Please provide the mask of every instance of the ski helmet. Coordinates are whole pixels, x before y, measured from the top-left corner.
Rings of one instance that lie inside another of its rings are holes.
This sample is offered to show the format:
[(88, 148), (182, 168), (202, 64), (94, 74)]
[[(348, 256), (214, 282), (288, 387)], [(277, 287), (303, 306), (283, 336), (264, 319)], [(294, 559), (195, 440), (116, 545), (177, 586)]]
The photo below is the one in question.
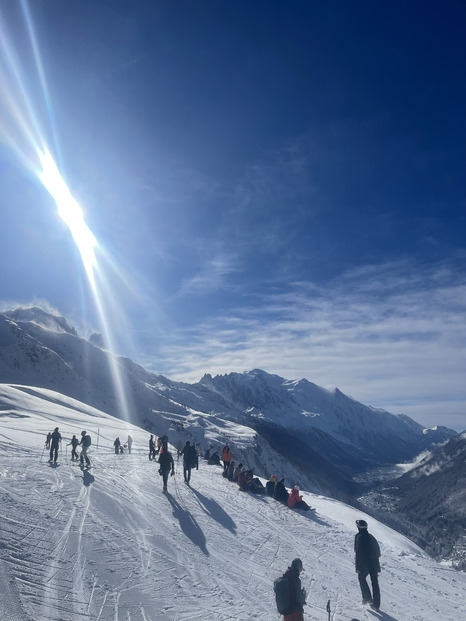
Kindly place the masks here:
[(301, 559), (300, 558), (296, 558), (292, 560), (291, 567), (300, 571), (303, 569), (303, 564)]

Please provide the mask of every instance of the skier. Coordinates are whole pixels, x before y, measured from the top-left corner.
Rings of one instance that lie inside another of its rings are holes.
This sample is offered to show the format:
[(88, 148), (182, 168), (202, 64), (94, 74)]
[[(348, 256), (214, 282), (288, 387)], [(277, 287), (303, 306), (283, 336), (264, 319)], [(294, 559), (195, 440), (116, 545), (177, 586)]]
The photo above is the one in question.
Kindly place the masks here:
[(155, 459), (156, 453), (155, 443), (153, 434), (150, 435), (149, 444), (149, 460), (151, 460)]
[(207, 461), (209, 461), (211, 456), (212, 444), (211, 446), (210, 444), (205, 453), (204, 458)]
[(295, 508), (304, 510), (308, 511), (310, 508), (308, 504), (304, 501), (302, 496), (299, 495), (299, 491), (300, 489), (298, 485), (295, 485), (289, 494), (288, 498), (287, 503), (290, 508)]
[(131, 454), (131, 450), (133, 441), (132, 437), (129, 435), (128, 434), (127, 445), (128, 449), (128, 453)]
[(190, 441), (186, 441), (185, 447), (181, 450), (181, 455), (183, 455), (183, 461), (184, 479), (185, 483), (190, 484), (191, 472), (192, 467), (195, 466), (196, 458), (196, 453), (195, 446), (190, 446)]
[(48, 450), (50, 447), (50, 445), (52, 433), (50, 432), (49, 432), (46, 437), (45, 446)]
[(114, 446), (115, 454), (120, 454), (120, 449), (121, 443), (119, 437), (117, 437), (114, 442)]
[(91, 446), (91, 438), (85, 431), (81, 431), (81, 440), (79, 443), (82, 448), (80, 458), (80, 463), (82, 467), (84, 464), (84, 459), (85, 459), (87, 467), (90, 467), (90, 461), (87, 455), (88, 448)]
[(79, 457), (77, 452), (76, 449), (79, 444), (79, 441), (74, 434), (71, 440), (71, 441), (67, 446), (71, 445), (72, 446), (71, 459), (73, 461), (78, 461)]
[(162, 445), (162, 450), (159, 457), (158, 462), (160, 466), (159, 472), (163, 477), (163, 491), (166, 492), (169, 473), (172, 477), (175, 474), (174, 469), (174, 462), (173, 457), (171, 453), (168, 449), (168, 445), (164, 443)]
[(288, 603), (287, 610), (283, 614), (284, 621), (304, 621), (303, 608), (306, 602), (306, 592), (302, 587), (299, 575), (303, 569), (303, 564), (300, 558), (296, 558), (292, 561), (291, 565), (284, 574), (283, 577), (288, 580), (291, 589), (288, 591), (290, 599)]
[(50, 435), (51, 436), (50, 441), (51, 441), (50, 446), (50, 457), (49, 461), (55, 463), (57, 462), (59, 445), (62, 439), (61, 435), (57, 426)]
[[(375, 537), (368, 532), (368, 526), (366, 520), (356, 520), (356, 524), (358, 528), (358, 532), (355, 536), (354, 544), (355, 556), (355, 565), (361, 590), (363, 600), (363, 604), (370, 603), (372, 608), (377, 611), (380, 609), (380, 590), (378, 580), (378, 574), (380, 571), (380, 564), (379, 560), (380, 554), (380, 547)], [(370, 575), (372, 586), (372, 595), (366, 580), (368, 575)]]

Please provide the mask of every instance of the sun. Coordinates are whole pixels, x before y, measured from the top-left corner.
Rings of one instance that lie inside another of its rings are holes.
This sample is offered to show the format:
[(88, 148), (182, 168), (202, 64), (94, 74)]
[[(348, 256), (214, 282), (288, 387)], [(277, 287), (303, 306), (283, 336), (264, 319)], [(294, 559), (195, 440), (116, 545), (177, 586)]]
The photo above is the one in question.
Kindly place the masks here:
[(82, 209), (70, 191), (59, 171), (57, 166), (53, 158), (49, 152), (46, 150), (38, 153), (41, 166), (41, 170), (38, 174), (40, 180), (55, 201), (60, 216), (68, 226), (78, 248), (87, 274), (90, 281), (93, 286), (95, 285), (95, 269), (97, 265), (95, 250), (98, 244), (96, 239), (85, 222)]

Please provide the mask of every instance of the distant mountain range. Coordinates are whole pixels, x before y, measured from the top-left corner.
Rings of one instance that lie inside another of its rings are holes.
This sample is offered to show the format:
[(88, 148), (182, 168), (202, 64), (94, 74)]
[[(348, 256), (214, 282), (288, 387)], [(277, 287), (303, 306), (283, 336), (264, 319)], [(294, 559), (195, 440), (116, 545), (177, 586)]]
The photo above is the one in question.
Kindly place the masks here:
[(384, 485), (377, 491), (373, 490), (368, 500), (381, 518), (406, 534), (436, 559), (451, 558), (459, 569), (466, 570), (466, 432), (457, 435), (428, 455), (414, 467), (388, 485)]
[(363, 405), (338, 390), (327, 390), (304, 379), (291, 381), (259, 370), (213, 377), (207, 374), (197, 383), (191, 384), (173, 381), (144, 369), (127, 358), (113, 357), (99, 345), (101, 341), (96, 334), (88, 340), (80, 337), (65, 319), (38, 308), (15, 309), (0, 315), (0, 382), (54, 389), (120, 418), (127, 418), (159, 435), (168, 430), (173, 438), (191, 437), (203, 447), (228, 441), (238, 459), (255, 464), (265, 477), (274, 471), (291, 473), (292, 482), (300, 481), (310, 489), (330, 493), (346, 500), (357, 492), (352, 474), (387, 464), (410, 460), (424, 450), (431, 450), (457, 434), (444, 427), (426, 429), (408, 417)]

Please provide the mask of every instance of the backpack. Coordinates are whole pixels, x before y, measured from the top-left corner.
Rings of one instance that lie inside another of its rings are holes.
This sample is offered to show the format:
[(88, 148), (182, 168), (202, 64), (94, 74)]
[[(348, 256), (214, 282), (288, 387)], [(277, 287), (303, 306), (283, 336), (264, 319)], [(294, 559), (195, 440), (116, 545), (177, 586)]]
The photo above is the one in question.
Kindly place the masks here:
[(275, 594), (277, 609), (280, 615), (284, 615), (289, 614), (292, 606), (291, 587), (290, 581), (286, 576), (282, 576), (274, 581), (273, 588)]
[(83, 445), (84, 447), (88, 447), (91, 446), (91, 437), (89, 435), (85, 435), (83, 439)]

